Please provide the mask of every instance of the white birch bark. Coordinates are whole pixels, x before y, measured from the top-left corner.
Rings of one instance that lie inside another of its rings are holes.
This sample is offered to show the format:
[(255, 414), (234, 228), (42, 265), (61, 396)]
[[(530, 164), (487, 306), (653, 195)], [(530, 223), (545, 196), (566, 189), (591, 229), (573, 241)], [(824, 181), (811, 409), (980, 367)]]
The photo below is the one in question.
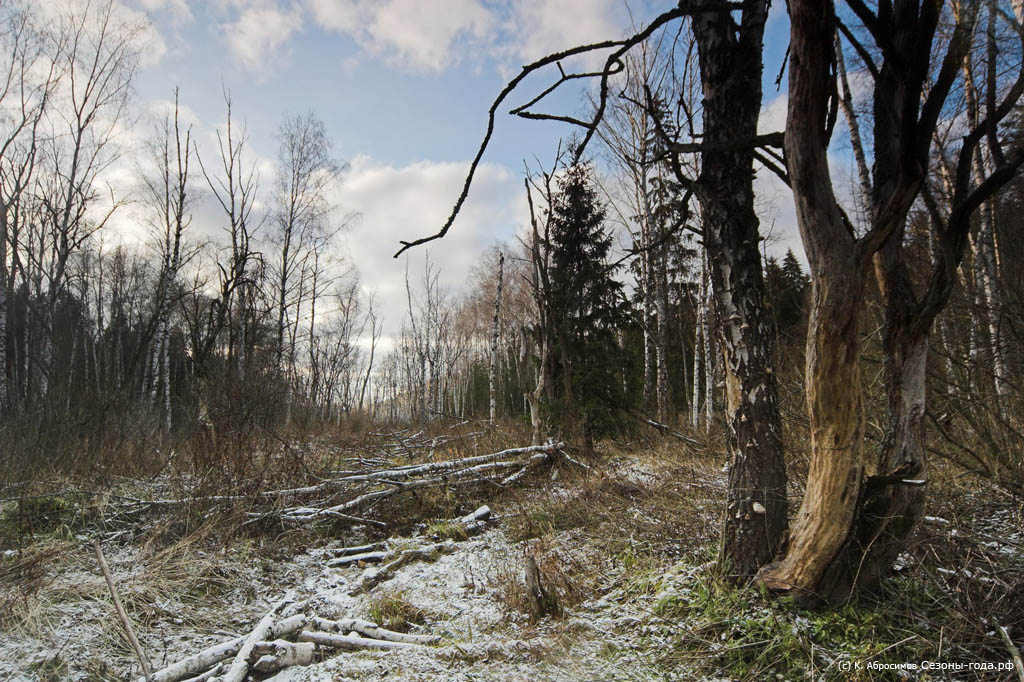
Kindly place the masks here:
[(669, 406), (668, 385), (669, 379), (667, 354), (669, 325), (668, 310), (668, 288), (665, 249), (663, 245), (658, 251), (656, 279), (656, 303), (657, 325), (656, 354), (656, 399), (658, 420), (664, 423), (668, 423), (672, 420), (669, 414)]
[(498, 362), (499, 330), (499, 320), (503, 281), (504, 254), (499, 251), (497, 288), (495, 297), (492, 330), (489, 376), (489, 418), (491, 425), (495, 424), (497, 416), (497, 384)]
[(257, 643), (269, 638), (277, 615), (288, 602), (282, 599), (274, 605), (271, 609), (261, 620), (242, 644), (226, 674), (221, 678), (221, 682), (242, 682), (245, 677), (249, 667), (249, 660)]
[[(994, 206), (991, 201), (986, 201), (978, 208), (979, 224), (976, 235), (971, 242), (974, 252), (975, 307), (980, 308), (988, 335), (987, 343), (992, 365), (997, 407), (1000, 414), (1005, 416), (1005, 404), (1009, 391), (1000, 326), (1001, 296), (996, 284), (997, 276), (994, 238), (995, 230)], [(970, 61), (965, 59), (964, 70), (969, 125), (977, 127), (981, 112)], [(980, 183), (993, 172), (992, 164), (979, 147), (973, 157), (973, 170), (976, 182)], [(972, 366), (977, 367), (976, 357), (972, 356)], [(977, 344), (972, 344), (972, 351), (977, 354)], [(972, 334), (978, 334), (978, 329), (972, 329)]]
[(703, 328), (702, 324), (704, 300), (700, 295), (694, 327), (693, 366), (692, 381), (691, 424), (696, 429), (699, 425), (701, 382), (701, 359), (704, 347), (703, 340)]

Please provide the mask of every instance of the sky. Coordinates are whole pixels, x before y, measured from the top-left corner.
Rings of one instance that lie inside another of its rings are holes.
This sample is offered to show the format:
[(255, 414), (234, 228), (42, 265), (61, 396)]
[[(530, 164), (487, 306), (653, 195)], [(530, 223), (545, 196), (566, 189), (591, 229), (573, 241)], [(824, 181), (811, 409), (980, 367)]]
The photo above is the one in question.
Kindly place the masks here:
[[(675, 3), (661, 0), (482, 0), (116, 0), (125, 13), (148, 22), (143, 60), (136, 79), (138, 117), (134, 135), (141, 140), (168, 107), (178, 86), (183, 113), (204, 156), (213, 157), (216, 131), (225, 121), (224, 92), (230, 92), (235, 119), (245, 123), (264, 188), (272, 187), (277, 144), (276, 131), (283, 116), (311, 111), (321, 118), (334, 142), (333, 154), (349, 166), (333, 196), (340, 207), (338, 219), (357, 213), (339, 239), (339, 251), (358, 268), (363, 289), (374, 294), (388, 336), (397, 333), (406, 306), (404, 284), (406, 257), (392, 259), (400, 241), (435, 233), (450, 212), (485, 130), (489, 105), (504, 85), (526, 63), (566, 47), (624, 36)], [(559, 139), (574, 133), (566, 124), (520, 120), (505, 113), (513, 104), (525, 102), (558, 77), (552, 69), (527, 80), (498, 117), (495, 133), (464, 209), (447, 238), (409, 252), (410, 271), (421, 272), (426, 251), (439, 269), (441, 283), (457, 295), (482, 251), (497, 241), (511, 242), (529, 220), (522, 184), (524, 162), (550, 164)], [(785, 119), (785, 84), (779, 92), (775, 84), (789, 37), (783, 2), (772, 6), (765, 42), (765, 96), (762, 130), (781, 130)], [(771, 234), (770, 251), (800, 250), (791, 198), (781, 183), (762, 170), (758, 175), (763, 231)], [(215, 237), (223, 228), (210, 196), (193, 205), (195, 229)], [(568, 88), (549, 100), (544, 110), (575, 115), (583, 110), (584, 89)], [(129, 210), (120, 222), (122, 232), (132, 238), (132, 216)], [(593, 58), (576, 66), (595, 66)]]

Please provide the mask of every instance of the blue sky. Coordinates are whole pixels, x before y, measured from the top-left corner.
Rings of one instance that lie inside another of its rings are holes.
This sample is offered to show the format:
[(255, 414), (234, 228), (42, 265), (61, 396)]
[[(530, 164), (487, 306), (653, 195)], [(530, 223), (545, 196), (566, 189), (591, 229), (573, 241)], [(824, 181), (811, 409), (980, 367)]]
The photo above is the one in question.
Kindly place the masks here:
[[(486, 113), (494, 96), (524, 63), (571, 45), (621, 37), (674, 3), (645, 0), (535, 0), (119, 0), (127, 12), (142, 15), (151, 23), (144, 62), (136, 81), (142, 131), (150, 115), (164, 112), (176, 86), (202, 152), (212, 157), (215, 131), (224, 121), (223, 87), (231, 92), (235, 116), (246, 122), (265, 188), (271, 188), (276, 148), (275, 132), (283, 115), (312, 111), (322, 119), (335, 142), (335, 154), (351, 166), (335, 197), (344, 210), (360, 213), (338, 246), (359, 269), (365, 290), (374, 292), (394, 334), (404, 308), (404, 259), (391, 259), (399, 240), (435, 232), (447, 216), (486, 126)], [(549, 165), (559, 138), (572, 132), (566, 125), (518, 120), (502, 113), (469, 202), (448, 238), (431, 246), (431, 258), (441, 266), (441, 280), (456, 294), (480, 251), (497, 240), (511, 241), (527, 219), (522, 187), (523, 161), (537, 157)], [(765, 128), (781, 129), (786, 104), (774, 84), (788, 40), (784, 3), (775, 3), (767, 30), (765, 55)], [(786, 238), (777, 249), (795, 245), (791, 202), (776, 180), (763, 176), (763, 221)], [(195, 207), (196, 229), (215, 237), (220, 229), (212, 201), (199, 201)], [(551, 100), (544, 109), (566, 113), (580, 112), (583, 90), (570, 88)], [(516, 101), (523, 102), (557, 77), (553, 71), (529, 80)], [(421, 265), (425, 248), (412, 253), (413, 264)]]

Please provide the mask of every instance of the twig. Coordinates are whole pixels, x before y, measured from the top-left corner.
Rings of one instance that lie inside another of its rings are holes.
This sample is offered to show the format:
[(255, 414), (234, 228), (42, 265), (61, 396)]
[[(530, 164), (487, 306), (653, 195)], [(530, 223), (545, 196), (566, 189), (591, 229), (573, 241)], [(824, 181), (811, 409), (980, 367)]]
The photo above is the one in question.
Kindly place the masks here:
[(139, 661), (146, 681), (150, 682), (152, 677), (150, 664), (136, 636), (131, 623), (124, 609), (108, 566), (102, 551), (99, 540), (94, 540), (94, 547), (98, 562), (111, 594), (115, 609)]
[(1015, 669), (1020, 682), (1024, 682), (1024, 663), (1019, 649), (1013, 642), (1009, 635), (1007, 628), (997, 624), (997, 628), (1006, 646), (1012, 657)]

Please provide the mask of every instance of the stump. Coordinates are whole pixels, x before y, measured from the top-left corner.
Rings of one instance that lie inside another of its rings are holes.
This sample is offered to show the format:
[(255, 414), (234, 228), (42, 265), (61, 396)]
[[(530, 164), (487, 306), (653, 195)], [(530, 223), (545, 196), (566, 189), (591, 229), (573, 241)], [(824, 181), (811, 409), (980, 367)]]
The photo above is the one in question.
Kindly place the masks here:
[(560, 612), (556, 593), (552, 590), (547, 589), (543, 584), (539, 568), (534, 557), (530, 555), (526, 559), (525, 577), (527, 597), (530, 610), (531, 621), (535, 622), (548, 615), (558, 616)]

